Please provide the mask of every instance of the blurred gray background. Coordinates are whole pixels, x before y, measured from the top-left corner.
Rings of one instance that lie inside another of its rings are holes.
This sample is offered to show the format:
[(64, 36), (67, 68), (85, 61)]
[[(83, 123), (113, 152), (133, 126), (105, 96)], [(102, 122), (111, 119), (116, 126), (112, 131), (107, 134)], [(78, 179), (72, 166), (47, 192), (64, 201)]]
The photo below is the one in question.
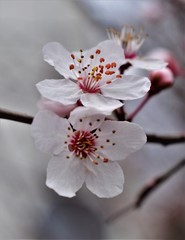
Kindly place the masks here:
[[(185, 149), (183, 144), (165, 147), (148, 143), (144, 148), (121, 163), (126, 178), (124, 192), (119, 196), (112, 199), (99, 199), (84, 188), (79, 191), (76, 198), (70, 199), (59, 197), (56, 193), (45, 186), (46, 170), (49, 156), (38, 151), (35, 147), (30, 135), (30, 126), (1, 119), (0, 124), (0, 239), (9, 239), (100, 239), (185, 239), (185, 173), (184, 169), (172, 178), (150, 197), (141, 209), (117, 220), (108, 225), (104, 224), (104, 219), (133, 200), (139, 190), (146, 181), (166, 170), (185, 156)], [(74, 50), (90, 48), (107, 38), (105, 28), (114, 27), (119, 30), (123, 24), (133, 24), (137, 27), (144, 27), (149, 36), (141, 51), (141, 55), (156, 47), (164, 47), (170, 49), (184, 68), (185, 60), (184, 10), (185, 4), (183, 0), (163, 0), (159, 1), (145, 0), (87, 0), (0, 0), (0, 107), (6, 108), (34, 115), (37, 110), (37, 103), (39, 95), (35, 87), (36, 83), (46, 78), (60, 78), (53, 68), (43, 61), (41, 49), (48, 41), (57, 41), (61, 43), (69, 50)], [(147, 132), (163, 134), (180, 132), (185, 130), (184, 102), (185, 98), (185, 81), (182, 77), (178, 77), (173, 88), (165, 91), (152, 99), (135, 119)], [(126, 108), (130, 113), (140, 101), (134, 101), (126, 104)]]

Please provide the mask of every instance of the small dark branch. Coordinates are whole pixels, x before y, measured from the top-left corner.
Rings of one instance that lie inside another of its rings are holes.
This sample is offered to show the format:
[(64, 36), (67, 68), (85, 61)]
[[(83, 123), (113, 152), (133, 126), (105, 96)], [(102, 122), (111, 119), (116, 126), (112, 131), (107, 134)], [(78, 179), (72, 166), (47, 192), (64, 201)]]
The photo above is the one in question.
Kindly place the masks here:
[[(177, 135), (175, 136), (161, 135), (147, 134), (147, 143), (154, 143), (161, 144), (165, 146), (172, 144), (181, 143), (185, 142), (185, 134)], [(6, 109), (0, 108), (0, 119), (4, 119), (9, 120), (30, 124), (32, 123), (34, 117), (22, 113), (16, 112), (11, 111)], [(119, 114), (122, 114), (118, 117), (123, 116), (125, 119), (125, 113), (123, 108), (121, 109), (119, 109)], [(123, 118), (122, 120), (124, 120)]]
[(143, 188), (140, 191), (134, 202), (121, 209), (110, 216), (105, 220), (107, 222), (105, 223), (110, 223), (122, 216), (124, 216), (134, 210), (139, 209), (153, 192), (157, 189), (164, 183), (168, 180), (181, 169), (185, 166), (185, 158), (178, 163), (166, 172), (163, 174), (157, 177), (145, 184)]
[(177, 136), (170, 135), (172, 136), (168, 135), (159, 135), (151, 134), (147, 134), (147, 143), (154, 143), (161, 144), (165, 146), (172, 144), (183, 143), (185, 143), (185, 134), (175, 135)]
[(135, 202), (135, 208), (137, 208), (141, 207), (149, 195), (155, 190), (163, 183), (167, 181), (168, 179), (185, 166), (185, 159), (182, 160), (170, 169), (165, 173), (155, 178), (147, 184), (143, 188), (138, 195), (138, 196)]
[(33, 120), (33, 116), (31, 116), (24, 114), (16, 112), (10, 111), (6, 109), (0, 108), (0, 119), (12, 120), (13, 121), (29, 124), (31, 124)]

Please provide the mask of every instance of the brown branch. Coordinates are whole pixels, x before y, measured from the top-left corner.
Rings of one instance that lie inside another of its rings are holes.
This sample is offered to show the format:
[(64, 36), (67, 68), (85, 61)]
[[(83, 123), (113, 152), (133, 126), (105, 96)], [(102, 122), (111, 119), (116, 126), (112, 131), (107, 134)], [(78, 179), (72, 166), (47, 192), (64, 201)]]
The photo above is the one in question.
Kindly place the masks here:
[(110, 223), (122, 216), (124, 216), (134, 210), (136, 210), (140, 208), (152, 193), (168, 180), (181, 169), (185, 166), (185, 158), (175, 165), (170, 169), (163, 174), (157, 177), (145, 184), (143, 188), (139, 191), (139, 193), (134, 202), (121, 209), (110, 216), (105, 220), (107, 222), (105, 223)]
[(17, 112), (10, 111), (6, 109), (0, 108), (0, 119), (12, 120), (13, 121), (29, 124), (31, 124), (33, 120), (33, 116), (31, 116)]
[[(185, 134), (171, 136), (165, 135), (161, 135), (147, 134), (147, 143), (155, 143), (164, 145), (164, 146), (172, 144), (183, 143), (185, 142)], [(33, 120), (34, 117), (32, 116), (17, 112), (14, 112), (6, 109), (0, 108), (0, 119), (5, 119), (20, 122), (28, 124), (31, 124)]]
[(165, 146), (172, 144), (183, 143), (185, 143), (185, 134), (175, 135), (161, 135), (147, 134), (147, 143), (154, 143), (161, 144)]

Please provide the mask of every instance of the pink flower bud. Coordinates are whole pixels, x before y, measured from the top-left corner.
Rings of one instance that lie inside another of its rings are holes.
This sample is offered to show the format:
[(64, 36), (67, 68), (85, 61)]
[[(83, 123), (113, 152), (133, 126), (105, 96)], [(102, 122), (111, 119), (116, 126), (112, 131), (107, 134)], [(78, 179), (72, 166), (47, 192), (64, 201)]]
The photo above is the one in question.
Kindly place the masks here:
[(164, 69), (153, 71), (150, 74), (151, 86), (149, 93), (149, 95), (153, 95), (156, 94), (165, 89), (172, 86), (174, 82), (174, 77), (172, 71), (168, 68), (164, 68)]
[(172, 72), (175, 77), (179, 76), (180, 74), (181, 76), (181, 67), (179, 63), (175, 57), (169, 50), (163, 48), (159, 48), (157, 49), (156, 49), (149, 53), (149, 55), (151, 58), (163, 60), (168, 63), (168, 66), (167, 66)]
[(63, 117), (68, 117), (71, 111), (77, 107), (78, 105), (77, 103), (75, 104), (68, 105), (66, 106), (60, 103), (53, 101), (50, 100), (45, 98), (41, 98), (38, 102), (37, 106), (38, 106), (39, 109), (43, 109), (51, 111), (58, 115), (58, 116)]

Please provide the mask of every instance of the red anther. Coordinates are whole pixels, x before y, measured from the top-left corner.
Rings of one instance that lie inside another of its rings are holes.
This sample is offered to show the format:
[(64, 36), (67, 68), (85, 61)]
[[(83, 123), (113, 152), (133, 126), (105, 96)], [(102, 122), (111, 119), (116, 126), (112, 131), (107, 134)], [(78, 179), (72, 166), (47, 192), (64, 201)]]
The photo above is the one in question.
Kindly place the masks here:
[(115, 73), (115, 71), (106, 71), (105, 74), (107, 75), (111, 75)]
[(116, 65), (117, 67), (116, 62), (112, 62), (111, 65), (112, 68), (116, 67)]
[(70, 70), (74, 69), (74, 64), (71, 64), (69, 67)]
[(107, 64), (104, 66), (108, 69), (112, 68), (111, 67), (111, 65), (109, 64)]
[(105, 61), (105, 59), (104, 58), (100, 58), (100, 61), (101, 63)]
[(108, 158), (104, 158), (103, 161), (105, 163), (107, 163), (109, 161)]
[(116, 78), (122, 78), (122, 75), (116, 75)]
[(78, 77), (77, 80), (83, 80), (83, 78), (82, 77)]
[(74, 59), (75, 59), (75, 58), (74, 54), (71, 54), (71, 58)]
[(107, 83), (105, 84), (109, 84), (113, 82), (110, 80), (105, 82)]
[(98, 165), (98, 162), (94, 160), (93, 159), (93, 163), (96, 165)]
[(96, 54), (100, 54), (101, 53), (100, 49), (97, 49), (96, 52)]

